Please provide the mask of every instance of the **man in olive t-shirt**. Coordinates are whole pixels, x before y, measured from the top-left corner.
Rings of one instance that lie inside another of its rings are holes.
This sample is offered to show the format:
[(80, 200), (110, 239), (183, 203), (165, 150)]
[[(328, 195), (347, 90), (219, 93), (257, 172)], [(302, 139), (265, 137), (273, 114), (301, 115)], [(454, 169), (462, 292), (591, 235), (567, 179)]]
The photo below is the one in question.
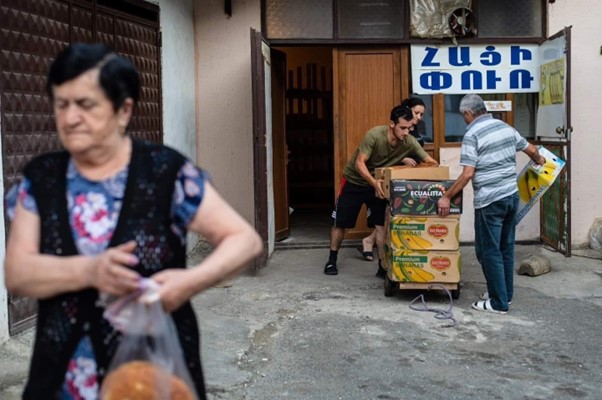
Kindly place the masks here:
[[(362, 205), (365, 203), (371, 215), (368, 216), (376, 228), (376, 239), (379, 255), (383, 253), (385, 212), (387, 203), (380, 181), (374, 178), (375, 169), (379, 167), (385, 167), (403, 164), (410, 161), (412, 156), (416, 157), (425, 162), (437, 165), (436, 161), (425, 152), (415, 138), (409, 134), (413, 126), (413, 113), (409, 107), (396, 106), (391, 111), (389, 125), (372, 128), (367, 132), (358, 148), (344, 169), (335, 209), (332, 216), (334, 221), (330, 237), (330, 255), (324, 269), (325, 275), (337, 275), (338, 271), (336, 263), (339, 249), (344, 238), (346, 229), (353, 228)], [(385, 272), (379, 259), (379, 269), (376, 276), (384, 278)]]

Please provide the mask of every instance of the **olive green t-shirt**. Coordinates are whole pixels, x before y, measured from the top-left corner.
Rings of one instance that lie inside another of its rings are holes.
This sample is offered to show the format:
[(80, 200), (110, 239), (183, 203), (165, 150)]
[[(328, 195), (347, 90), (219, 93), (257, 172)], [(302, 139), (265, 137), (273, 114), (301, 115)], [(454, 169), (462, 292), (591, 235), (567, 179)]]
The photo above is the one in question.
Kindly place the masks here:
[(403, 158), (414, 156), (421, 160), (426, 160), (427, 154), (417, 141), (410, 133), (403, 141), (399, 141), (395, 147), (391, 146), (387, 139), (387, 134), (388, 126), (378, 126), (369, 130), (365, 135), (361, 143), (343, 170), (343, 174), (347, 181), (360, 186), (370, 186), (356, 169), (355, 164), (358, 155), (360, 151), (368, 157), (366, 165), (373, 177), (376, 168), (393, 166), (402, 164)]

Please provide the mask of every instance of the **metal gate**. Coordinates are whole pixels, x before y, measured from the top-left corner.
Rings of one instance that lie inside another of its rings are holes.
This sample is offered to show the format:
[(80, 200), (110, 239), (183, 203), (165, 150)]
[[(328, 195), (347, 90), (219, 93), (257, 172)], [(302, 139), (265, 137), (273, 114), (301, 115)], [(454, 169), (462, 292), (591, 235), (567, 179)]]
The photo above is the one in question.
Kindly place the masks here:
[[(60, 148), (56, 133), (52, 109), (45, 91), (46, 74), (50, 62), (60, 49), (73, 42), (104, 42), (133, 61), (141, 75), (141, 97), (128, 130), (133, 136), (157, 142), (163, 142), (162, 122), (159, 14), (159, 6), (136, 0), (0, 0), (0, 125), (2, 144), (2, 159), (5, 191), (19, 179), (23, 166), (35, 155)], [(9, 329), (11, 334), (15, 334), (32, 325), (36, 315), (36, 303), (31, 299), (9, 294)]]

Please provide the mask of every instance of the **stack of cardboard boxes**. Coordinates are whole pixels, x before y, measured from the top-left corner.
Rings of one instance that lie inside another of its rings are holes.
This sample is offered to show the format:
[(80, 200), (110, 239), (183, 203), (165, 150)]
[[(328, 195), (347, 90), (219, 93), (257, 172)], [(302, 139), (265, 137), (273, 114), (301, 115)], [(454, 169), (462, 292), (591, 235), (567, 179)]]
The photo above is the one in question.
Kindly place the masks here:
[(462, 192), (451, 200), (450, 215), (444, 218), (438, 216), (437, 201), (455, 181), (449, 180), (449, 167), (389, 167), (376, 169), (377, 179), (383, 179), (383, 187), (390, 204), (390, 222), (385, 232), (385, 253), (382, 258), (384, 266), (388, 271), (385, 283), (385, 295), (391, 296), (396, 285), (402, 289), (426, 289), (434, 283), (448, 288), (454, 298), (458, 298), (461, 268), (461, 255), (459, 249), (459, 220), (462, 209)]

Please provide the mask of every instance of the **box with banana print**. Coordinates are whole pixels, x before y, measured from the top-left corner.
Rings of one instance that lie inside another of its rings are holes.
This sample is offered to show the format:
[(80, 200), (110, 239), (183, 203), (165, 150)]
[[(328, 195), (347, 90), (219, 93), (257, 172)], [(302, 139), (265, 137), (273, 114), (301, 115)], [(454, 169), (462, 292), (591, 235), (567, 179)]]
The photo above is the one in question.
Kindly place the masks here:
[[(397, 169), (393, 171), (385, 171), (383, 187), (390, 201), (390, 221), (385, 233), (384, 257), (382, 258), (383, 266), (388, 272), (386, 281), (397, 283), (400, 289), (426, 289), (432, 284), (445, 284), (457, 296), (459, 292), (461, 257), (459, 249), (459, 221), (462, 208), (461, 193), (454, 197), (452, 204), (452, 214), (444, 218), (437, 216), (436, 201), (453, 183), (449, 178), (449, 167), (439, 167), (437, 168), (421, 168)], [(385, 284), (385, 295), (392, 294), (387, 289), (387, 284)], [(417, 172), (421, 175), (404, 175)]]
[(459, 216), (450, 216), (445, 218), (431, 217), (424, 217), (413, 215), (392, 215), (386, 232), (384, 264), (389, 273), (390, 279), (397, 282), (426, 283), (458, 283), (460, 279), (461, 258), (459, 248)]
[(414, 250), (457, 250), (459, 247), (459, 216), (453, 215), (443, 218), (437, 217), (410, 215), (392, 215), (390, 218), (389, 227), (386, 231), (386, 239), (388, 244), (395, 250), (407, 249)]
[(519, 203), (516, 220), (517, 225), (534, 205), (552, 185), (562, 170), (566, 162), (542, 146), (538, 146), (539, 153), (544, 157), (546, 161), (544, 165), (536, 165), (531, 159), (519, 174), (517, 180), (519, 196)]
[(407, 283), (459, 283), (461, 274), (461, 254), (459, 250), (453, 251), (430, 251), (403, 249), (395, 250), (390, 246), (386, 244), (385, 249), (384, 267), (387, 269), (389, 278), (394, 282)]

